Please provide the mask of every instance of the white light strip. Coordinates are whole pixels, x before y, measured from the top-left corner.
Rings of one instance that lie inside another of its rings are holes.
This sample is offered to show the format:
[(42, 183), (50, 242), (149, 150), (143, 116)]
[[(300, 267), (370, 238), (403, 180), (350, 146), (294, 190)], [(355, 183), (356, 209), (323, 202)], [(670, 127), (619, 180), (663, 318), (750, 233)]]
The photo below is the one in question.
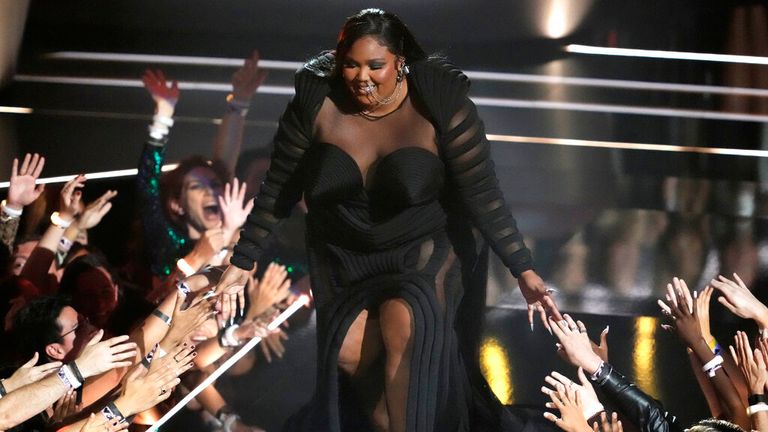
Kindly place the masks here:
[[(106, 171), (85, 174), (86, 179), (92, 180), (99, 179), (106, 179), (133, 176), (138, 175), (138, 169), (134, 168), (133, 169), (129, 169)], [(62, 183), (67, 182), (74, 178), (77, 175), (66, 175), (62, 176), (39, 178), (36, 182), (36, 184), (43, 184)], [(176, 168), (179, 164), (167, 164), (161, 167), (162, 172), (170, 171)], [(10, 185), (10, 181), (5, 181), (0, 183), (0, 189), (7, 189)]]
[(679, 109), (675, 108), (643, 107), (620, 105), (551, 101), (545, 101), (514, 99), (506, 99), (479, 97), (473, 97), (472, 100), (479, 106), (485, 106), (511, 108), (541, 109), (575, 111), (659, 116), (700, 119), (758, 122), (768, 122), (768, 115), (747, 114), (712, 111)]
[(707, 61), (714, 62), (736, 63), (760, 65), (768, 65), (768, 57), (737, 55), (704, 53), (673, 51), (600, 47), (575, 44), (565, 46), (565, 51), (573, 53), (615, 56), (683, 60)]
[(474, 81), (483, 80), (505, 82), (517, 82), (543, 84), (625, 89), (694, 93), (717, 94), (763, 97), (768, 97), (768, 89), (760, 89), (741, 87), (733, 87), (669, 83), (642, 81), (606, 79), (527, 74), (504, 73), (492, 72), (466, 71), (466, 75)]
[(0, 113), (26, 114), (29, 114), (33, 112), (33, 109), (30, 108), (20, 107), (0, 106)]
[[(143, 84), (141, 80), (135, 79), (121, 79), (78, 77), (47, 76), (43, 75), (25, 75), (21, 74), (14, 77), (15, 81), (28, 82), (81, 85), (105, 86), (118, 87), (143, 88)], [(179, 88), (186, 90), (216, 91), (221, 92), (229, 92), (233, 89), (231, 83), (198, 82), (184, 81), (179, 81)], [(261, 85), (257, 91), (259, 93), (285, 95), (293, 95), (295, 91), (293, 87), (289, 86), (279, 86)]]
[[(169, 64), (193, 65), (204, 66), (222, 66), (239, 67), (244, 64), (244, 58), (226, 58), (191, 56), (159, 55), (118, 53), (90, 52), (68, 51), (62, 51), (43, 55), (44, 58), (64, 60), (80, 60), (114, 62)], [(295, 71), (304, 64), (301, 62), (297, 62), (259, 59), (259, 67), (266, 69), (285, 70)]]
[[(749, 96), (768, 97), (768, 90), (748, 88), (649, 82), (639, 81), (602, 79), (494, 72), (474, 71), (465, 71), (466, 75), (471, 79), (479, 81), (520, 82), (613, 88), (699, 93), (745, 95)], [(69, 60), (81, 60), (150, 63), (240, 67), (243, 63), (243, 59), (206, 57), (112, 53), (65, 51), (46, 54), (45, 58)], [(258, 62), (261, 68), (269, 69), (294, 71), (303, 66), (302, 62), (267, 60), (262, 59)], [(569, 45), (566, 50), (570, 47), (584, 47), (581, 45)]]
[[(148, 429), (147, 432), (156, 432), (181, 409), (207, 387), (213, 383), (225, 372), (257, 345), (261, 342), (262, 337), (255, 337), (248, 342), (203, 381), (197, 387), (191, 391), (172, 408)], [(303, 294), (292, 304), (268, 325), (268, 330), (275, 330), (287, 319), (302, 307), (309, 304), (309, 296)]]
[(768, 150), (756, 150), (727, 148), (683, 146), (664, 144), (636, 143), (627, 142), (601, 141), (572, 139), (539, 137), (504, 135), (487, 134), (487, 139), (491, 141), (502, 142), (525, 143), (568, 146), (634, 150), (657, 151), (687, 153), (711, 154), (733, 156), (744, 156), (768, 158)]
[[(472, 100), (479, 106), (511, 108), (542, 109), (576, 111), (660, 116), (701, 119), (760, 122), (768, 122), (768, 115), (747, 114), (712, 111), (651, 107), (642, 107), (618, 105), (552, 101), (544, 101), (479, 97), (473, 97)], [(143, 87), (141, 80), (74, 77), (41, 76), (33, 75), (18, 75), (14, 78), (18, 81), (86, 85), (128, 87)], [(232, 84), (203, 82), (180, 82), (179, 87), (186, 89), (229, 92)], [(257, 92), (266, 94), (289, 95), (294, 95), (294, 88), (289, 86), (260, 86)]]

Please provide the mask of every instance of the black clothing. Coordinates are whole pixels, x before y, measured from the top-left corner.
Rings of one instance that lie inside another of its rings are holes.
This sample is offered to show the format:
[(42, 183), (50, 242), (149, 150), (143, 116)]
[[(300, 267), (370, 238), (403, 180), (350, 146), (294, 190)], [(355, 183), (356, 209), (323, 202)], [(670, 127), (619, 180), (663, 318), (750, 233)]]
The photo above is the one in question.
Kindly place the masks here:
[[(364, 308), (374, 312), (385, 299), (403, 299), (410, 309), (413, 329), (406, 427), (408, 431), (524, 430), (527, 424), (533, 431), (552, 428), (537, 412), (532, 423), (503, 409), (489, 390), (476, 365), (477, 322), (481, 321), (487, 263), (484, 242), (471, 231), (475, 226), (516, 277), (532, 267), (531, 257), (498, 188), (488, 141), (474, 105), (467, 96), (469, 81), (461, 72), (439, 58), (412, 63), (408, 84), (408, 97), (395, 112), (374, 121), (344, 110), (344, 84), (311, 64), (296, 74), (296, 95), (281, 118), (270, 169), (230, 262), (249, 270), (267, 246), (270, 236), (303, 194), (307, 204), (307, 245), (311, 278), (318, 320), (318, 379), (314, 400), (287, 424), (286, 430), (319, 431), (370, 430), (359, 397), (354, 396), (337, 367), (339, 350), (350, 325)], [(363, 172), (357, 161), (360, 147), (377, 150), (375, 161)]]

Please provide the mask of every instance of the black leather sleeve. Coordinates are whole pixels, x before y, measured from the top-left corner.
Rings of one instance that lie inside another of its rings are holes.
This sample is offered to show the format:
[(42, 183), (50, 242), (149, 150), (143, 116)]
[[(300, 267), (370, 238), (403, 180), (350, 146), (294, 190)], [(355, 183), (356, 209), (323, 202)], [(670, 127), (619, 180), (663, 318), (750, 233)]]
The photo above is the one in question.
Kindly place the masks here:
[(600, 376), (595, 384), (596, 389), (602, 400), (614, 406), (643, 432), (680, 432), (684, 430), (674, 416), (664, 410), (660, 402), (652, 398), (626, 379), (623, 375), (606, 363), (607, 372)]

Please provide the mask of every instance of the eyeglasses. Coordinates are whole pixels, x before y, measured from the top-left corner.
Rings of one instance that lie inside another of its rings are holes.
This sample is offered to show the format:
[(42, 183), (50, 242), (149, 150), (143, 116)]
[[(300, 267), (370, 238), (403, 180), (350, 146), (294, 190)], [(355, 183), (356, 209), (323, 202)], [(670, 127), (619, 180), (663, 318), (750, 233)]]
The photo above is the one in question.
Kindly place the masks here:
[(84, 316), (85, 315), (78, 314), (78, 318), (77, 322), (73, 328), (65, 333), (61, 334), (60, 337), (64, 337), (78, 330), (81, 326), (81, 325), (85, 325), (89, 324), (89, 320), (88, 317)]

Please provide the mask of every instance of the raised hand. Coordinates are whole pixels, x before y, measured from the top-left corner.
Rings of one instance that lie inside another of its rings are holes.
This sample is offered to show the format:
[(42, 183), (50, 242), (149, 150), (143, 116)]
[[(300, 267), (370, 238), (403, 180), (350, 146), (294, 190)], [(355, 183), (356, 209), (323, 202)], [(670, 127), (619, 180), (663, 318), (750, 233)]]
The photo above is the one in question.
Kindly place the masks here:
[(603, 412), (600, 418), (601, 422), (600, 426), (596, 420), (593, 424), (593, 432), (623, 432), (623, 428), (622, 424), (620, 420), (618, 420), (618, 416), (616, 412), (613, 412), (609, 420), (605, 412)]
[(235, 72), (232, 76), (233, 96), (235, 100), (246, 103), (250, 101), (253, 95), (257, 90), (259, 86), (263, 83), (267, 76), (267, 71), (259, 68), (258, 64), (260, 56), (258, 51), (254, 51), (251, 56), (245, 60), (244, 65)]
[(85, 175), (77, 175), (65, 184), (60, 193), (59, 204), (59, 214), (62, 219), (71, 221), (80, 213), (81, 205), (80, 201), (82, 194), (80, 190), (84, 187), (86, 180)]
[(215, 314), (213, 300), (200, 295), (187, 309), (182, 309), (185, 302), (185, 296), (179, 291), (177, 295), (170, 327), (160, 346), (175, 347), (184, 340), (186, 336), (200, 326)]
[(560, 417), (548, 412), (544, 413), (544, 417), (553, 422), (559, 427), (567, 432), (585, 432), (590, 430), (589, 426), (583, 414), (583, 409), (579, 395), (572, 386), (567, 388), (561, 384), (557, 383), (555, 392), (542, 386), (542, 391), (549, 396), (552, 402), (547, 404), (548, 407), (559, 410)]
[(140, 376), (137, 374), (130, 376), (126, 381), (123, 394), (114, 402), (123, 415), (130, 416), (146, 410), (165, 400), (169, 397), (176, 385), (180, 384), (180, 380), (175, 369), (166, 365), (166, 366), (150, 370), (146, 375)]
[(745, 332), (738, 331), (734, 338), (735, 342), (735, 346), (729, 346), (730, 352), (746, 379), (750, 390), (750, 394), (764, 394), (766, 383), (768, 380), (768, 370), (766, 370), (765, 357), (760, 349), (755, 349), (753, 352), (750, 346), (749, 339)]
[(528, 306), (528, 320), (532, 331), (534, 324), (534, 313), (539, 312), (543, 325), (549, 329), (549, 325), (547, 319), (547, 315), (558, 321), (563, 319), (563, 318), (554, 300), (551, 296), (552, 290), (547, 289), (542, 278), (532, 270), (527, 270), (522, 273), (518, 279), (518, 283), (522, 294), (526, 301)]
[[(574, 389), (578, 395), (579, 399), (581, 403), (582, 413), (585, 419), (589, 419), (604, 409), (598, 398), (592, 385), (589, 381), (584, 373), (582, 368), (578, 368), (578, 376), (580, 384), (578, 384), (559, 373), (554, 371), (544, 379), (552, 388), (543, 387), (542, 390), (545, 394), (549, 394), (557, 389), (558, 385)], [(550, 402), (545, 405), (549, 408), (555, 408), (554, 404)]]
[(218, 202), (224, 218), (223, 229), (227, 235), (225, 235), (225, 240), (230, 241), (233, 234), (244, 224), (254, 205), (254, 199), (249, 200), (247, 203), (244, 203), (246, 191), (246, 183), (240, 183), (238, 179), (234, 178), (232, 183), (226, 183), (223, 195), (218, 196)]
[(568, 362), (575, 366), (582, 368), (588, 373), (593, 374), (599, 367), (602, 362), (601, 358), (592, 350), (592, 343), (588, 336), (586, 328), (581, 321), (575, 322), (567, 313), (562, 321), (556, 321), (550, 318), (549, 323), (555, 337), (559, 340), (558, 349), (558, 354)]
[[(608, 362), (608, 349), (607, 336), (609, 332), (609, 326), (606, 326), (603, 330), (600, 335), (600, 343), (599, 345), (594, 342), (590, 340), (593, 352), (600, 357), (603, 362)], [(582, 322), (579, 321), (577, 324)]]
[(109, 190), (100, 197), (98, 199), (87, 205), (82, 213), (78, 218), (78, 228), (81, 230), (91, 229), (100, 223), (104, 216), (111, 210), (112, 203), (109, 201), (117, 195), (117, 191)]
[(145, 89), (147, 90), (158, 107), (162, 105), (167, 105), (173, 108), (178, 101), (180, 94), (178, 83), (175, 79), (169, 85), (162, 70), (158, 70), (154, 71), (147, 69), (143, 75), (142, 79)]
[(708, 343), (714, 339), (713, 335), (711, 334), (710, 317), (710, 303), (712, 294), (715, 290), (711, 286), (707, 286), (697, 295), (696, 302), (699, 319), (699, 323), (701, 327), (702, 335)]
[(127, 335), (119, 336), (103, 341), (101, 339), (104, 333), (103, 330), (99, 330), (83, 349), (79, 356), (75, 361), (76, 365), (85, 378), (98, 375), (112, 369), (131, 366), (137, 354), (137, 345), (132, 342), (127, 342), (129, 338)]
[(286, 350), (282, 342), (289, 339), (288, 335), (281, 329), (277, 329), (263, 338), (261, 345), (261, 349), (268, 363), (271, 363), (273, 354), (281, 360)]
[(161, 358), (155, 358), (150, 365), (149, 372), (150, 374), (161, 369), (167, 369), (172, 371), (178, 377), (194, 366), (193, 360), (197, 355), (194, 345), (187, 343), (183, 343), (178, 345), (165, 356)]
[(12, 168), (10, 182), (6, 204), (10, 209), (19, 210), (35, 201), (42, 193), (44, 189), (44, 184), (36, 185), (36, 182), (42, 172), (45, 162), (45, 158), (35, 154), (34, 155), (26, 154), (19, 169), (18, 159), (14, 158)]
[(666, 297), (668, 304), (661, 300), (657, 301), (662, 310), (662, 312), (673, 320), (674, 325), (666, 325), (663, 327), (667, 330), (674, 329), (682, 341), (690, 348), (694, 347), (698, 342), (704, 341), (698, 314), (697, 295), (692, 298), (686, 283), (682, 279), (674, 278), (672, 284), (668, 284)]
[(29, 361), (24, 364), (12, 374), (12, 376), (3, 381), (4, 386), (8, 392), (10, 392), (27, 385), (36, 382), (52, 373), (62, 366), (62, 363), (57, 361), (40, 365), (41, 366), (35, 366), (40, 355), (36, 352)]
[(250, 319), (255, 319), (275, 304), (280, 302), (286, 298), (290, 293), (291, 280), (287, 278), (288, 273), (283, 265), (272, 262), (268, 266), (260, 283), (254, 279), (249, 279), (250, 287), (248, 292), (250, 303), (247, 317)]
[(734, 273), (734, 280), (730, 280), (721, 275), (711, 281), (709, 285), (718, 290), (723, 295), (717, 299), (722, 304), (739, 317), (754, 320), (763, 328), (768, 319), (768, 308), (758, 300), (754, 296), (737, 274)]

